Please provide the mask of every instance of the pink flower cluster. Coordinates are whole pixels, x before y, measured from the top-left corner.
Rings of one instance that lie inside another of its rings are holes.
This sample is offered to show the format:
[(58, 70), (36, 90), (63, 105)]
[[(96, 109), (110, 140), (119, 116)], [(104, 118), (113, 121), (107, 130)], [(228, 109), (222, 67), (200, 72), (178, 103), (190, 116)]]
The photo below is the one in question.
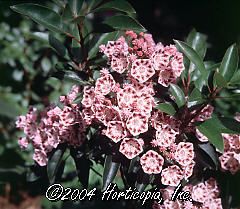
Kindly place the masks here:
[(67, 143), (72, 146), (80, 146), (84, 142), (85, 138), (85, 124), (83, 119), (82, 114), (79, 110), (79, 105), (74, 103), (74, 99), (75, 100), (80, 90), (80, 88), (76, 86), (73, 86), (71, 92), (66, 96), (61, 96), (60, 100), (64, 107), (61, 108), (57, 106), (50, 106), (40, 112), (37, 111), (36, 108), (31, 108), (26, 115), (19, 116), (16, 122), (16, 127), (22, 129), (26, 136), (19, 139), (19, 144), (21, 148), (27, 148), (28, 144), (31, 143), (34, 149), (34, 153), (33, 158), (40, 166), (46, 166), (48, 159), (48, 154), (61, 143)]
[(132, 159), (140, 155), (140, 163), (144, 172), (150, 174), (161, 174), (163, 185), (177, 186), (183, 178), (189, 178), (192, 174), (195, 163), (194, 160), (194, 151), (193, 144), (189, 142), (180, 142), (175, 140), (179, 132), (180, 122), (173, 117), (154, 109), (155, 103), (154, 95), (155, 95), (154, 85), (160, 85), (167, 86), (171, 83), (174, 83), (183, 70), (183, 55), (172, 45), (164, 47), (161, 43), (155, 44), (150, 34), (141, 33), (138, 35), (131, 31), (126, 31), (126, 38), (121, 37), (116, 41), (110, 41), (105, 45), (100, 46), (100, 51), (106, 55), (110, 69), (108, 70), (104, 68), (100, 72), (101, 77), (97, 79), (94, 87), (88, 86), (84, 88), (84, 93), (82, 101), (83, 109), (83, 118), (88, 125), (94, 123), (102, 127), (102, 133), (115, 143), (119, 143), (119, 151), (129, 159)]
[[(223, 171), (229, 171), (233, 174), (240, 170), (240, 135), (238, 134), (222, 134), (224, 141), (224, 152), (222, 153), (221, 154), (219, 158), (221, 167)], [(213, 112), (213, 107), (210, 108), (209, 106), (205, 108), (206, 114), (203, 114), (197, 118), (203, 120), (201, 121), (208, 119), (211, 115), (212, 110)], [(208, 142), (208, 138), (201, 133), (201, 132), (196, 129), (196, 135), (198, 139), (202, 142)], [(240, 121), (240, 117), (239, 113), (237, 113), (235, 119), (239, 121)]]
[(220, 192), (217, 184), (215, 180), (216, 179), (211, 178), (210, 179), (204, 182), (199, 183), (196, 185), (188, 185), (183, 188), (183, 191), (189, 191), (191, 195), (192, 199), (192, 201), (182, 201), (178, 199), (176, 201), (172, 201), (171, 198), (173, 194), (175, 188), (173, 187), (168, 187), (164, 189), (160, 190), (163, 196), (164, 201), (162, 205), (155, 203), (154, 203), (152, 208), (155, 209), (183, 209), (181, 208), (188, 209), (222, 209), (222, 206), (221, 199), (219, 196)]

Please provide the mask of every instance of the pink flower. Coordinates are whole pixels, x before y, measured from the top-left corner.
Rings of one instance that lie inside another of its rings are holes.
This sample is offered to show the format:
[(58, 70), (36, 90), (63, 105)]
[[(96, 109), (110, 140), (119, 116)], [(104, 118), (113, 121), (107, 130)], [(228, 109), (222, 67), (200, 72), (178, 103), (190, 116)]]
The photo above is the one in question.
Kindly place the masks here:
[(184, 178), (187, 179), (191, 177), (192, 176), (195, 164), (195, 161), (192, 161), (191, 163), (185, 166), (182, 166), (182, 167), (184, 174)]
[(167, 68), (167, 69), (162, 70), (159, 72), (158, 83), (166, 87), (168, 87), (170, 83), (174, 83), (176, 82), (176, 78), (173, 71), (171, 69)]
[(112, 76), (113, 75), (107, 74), (97, 79), (95, 86), (95, 93), (97, 94), (106, 95), (110, 93), (114, 87), (115, 85), (115, 81)]
[(167, 147), (168, 147), (174, 143), (176, 136), (179, 133), (175, 131), (168, 126), (163, 126), (163, 127), (160, 131), (160, 128), (156, 133), (156, 140), (154, 141), (156, 146)]
[(147, 81), (149, 79), (155, 74), (155, 70), (152, 67), (150, 59), (137, 59), (132, 63), (131, 74), (131, 75), (141, 83), (143, 83)]
[(156, 152), (152, 150), (148, 150), (140, 159), (140, 163), (142, 167), (144, 172), (148, 174), (159, 174), (161, 172), (164, 161), (164, 158)]
[(42, 150), (36, 149), (35, 149), (33, 157), (33, 161), (34, 160), (41, 166), (45, 166), (47, 164), (48, 160), (46, 153)]
[(117, 72), (121, 74), (128, 68), (129, 62), (127, 58), (125, 57), (112, 57), (111, 62), (111, 66), (112, 70)]
[(188, 142), (181, 142), (177, 145), (177, 149), (175, 153), (175, 159), (180, 165), (185, 166), (191, 163), (194, 157), (194, 155), (193, 144)]
[(183, 178), (184, 176), (183, 177), (183, 172), (178, 166), (174, 165), (170, 166), (162, 170), (161, 176), (162, 178), (161, 177), (161, 182), (165, 185), (173, 186), (177, 186)]
[(240, 169), (240, 165), (237, 159), (234, 158), (234, 154), (236, 153), (232, 152), (228, 151), (229, 152), (224, 152), (219, 158), (221, 166), (222, 169), (224, 170), (228, 170), (233, 174), (234, 174)]
[(136, 92), (134, 88), (130, 86), (126, 86), (125, 88), (120, 90), (117, 94), (118, 106), (121, 108), (132, 108), (133, 105), (137, 98), (137, 96)]
[(208, 191), (204, 183), (200, 183), (195, 186), (193, 186), (192, 193), (192, 199), (198, 202), (204, 203), (208, 197), (209, 193), (208, 195)]
[(193, 121), (204, 121), (210, 118), (211, 118), (212, 112), (213, 114), (214, 107), (208, 104), (205, 108), (201, 109), (203, 110), (198, 114), (199, 115), (195, 117)]
[(128, 119), (126, 123), (127, 128), (132, 135), (135, 136), (140, 135), (138, 134), (143, 133), (147, 131), (148, 129), (148, 118), (147, 116), (140, 113), (133, 113)]
[(204, 135), (197, 129), (196, 130), (196, 137), (197, 137), (199, 141), (204, 142), (208, 142), (208, 138)]
[(110, 121), (107, 126), (107, 129), (105, 135), (111, 139), (116, 143), (118, 142), (125, 137), (126, 137), (127, 134), (124, 126), (123, 122), (119, 121)]
[(23, 149), (26, 149), (29, 143), (28, 139), (25, 137), (20, 137), (18, 141), (19, 146)]
[(142, 139), (130, 138), (124, 138), (122, 142), (121, 143), (119, 151), (129, 159), (132, 159), (140, 154), (143, 150), (143, 145), (144, 143)]
[(87, 107), (91, 107), (94, 101), (95, 93), (94, 87), (86, 86), (85, 85), (83, 92), (84, 92), (82, 101), (80, 102), (84, 105), (83, 106)]
[(150, 95), (145, 93), (139, 93), (139, 95), (136, 100), (133, 106), (135, 107), (133, 108), (140, 112), (144, 114), (149, 114), (151, 113), (154, 102), (154, 98)]

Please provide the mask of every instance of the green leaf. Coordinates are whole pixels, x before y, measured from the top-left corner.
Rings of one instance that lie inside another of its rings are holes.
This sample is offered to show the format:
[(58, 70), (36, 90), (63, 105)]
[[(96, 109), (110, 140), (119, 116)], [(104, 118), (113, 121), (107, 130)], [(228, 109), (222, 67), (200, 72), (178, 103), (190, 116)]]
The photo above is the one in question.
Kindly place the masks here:
[(218, 168), (219, 162), (219, 160), (216, 152), (213, 146), (209, 143), (200, 143), (202, 144), (198, 144), (199, 148), (203, 150), (211, 159), (214, 163), (215, 164), (215, 168)]
[(127, 1), (123, 0), (115, 0), (108, 2), (100, 6), (91, 12), (95, 12), (105, 10), (114, 10), (124, 12), (130, 15), (133, 14), (137, 13), (136, 12), (132, 6)]
[(89, 178), (90, 166), (91, 164), (89, 159), (87, 159), (87, 158), (83, 151), (82, 151), (72, 148), (70, 151), (72, 157), (73, 157), (75, 164), (78, 177), (80, 182), (84, 188), (88, 188)]
[(49, 43), (52, 48), (56, 50), (56, 51), (60, 56), (65, 57), (67, 51), (64, 45), (56, 38), (51, 34), (49, 36)]
[(21, 109), (19, 105), (15, 101), (10, 98), (9, 98), (4, 95), (0, 95), (0, 115), (5, 116), (10, 118), (14, 118), (20, 114), (21, 113)]
[(141, 193), (144, 192), (144, 191), (148, 185), (149, 184), (141, 183), (136, 182), (135, 187), (138, 191), (139, 192)]
[(223, 152), (224, 148), (223, 138), (222, 137), (221, 133), (219, 129), (216, 125), (213, 120), (209, 119), (211, 120), (207, 120), (198, 126), (197, 127), (198, 130), (208, 138), (209, 142), (213, 144), (216, 148), (222, 152)]
[(61, 22), (61, 18), (59, 14), (58, 14), (54, 11), (44, 6), (39, 5), (30, 3), (26, 3), (24, 4), (20, 4), (12, 6), (10, 8), (17, 12), (27, 16), (39, 24), (43, 25), (46, 28), (55, 32), (59, 32), (63, 33), (63, 26)]
[(65, 147), (60, 147), (55, 150), (54, 150), (52, 155), (49, 159), (47, 166), (47, 171), (50, 184), (53, 184), (55, 181), (58, 170), (61, 164), (63, 155), (66, 149)]
[(224, 117), (220, 117), (218, 118), (221, 123), (225, 128), (230, 130), (236, 133), (240, 133), (240, 122), (239, 122), (236, 120), (232, 118)]
[(183, 92), (180, 87), (174, 84), (170, 84), (170, 90), (171, 94), (175, 97), (176, 102), (178, 106), (179, 107), (183, 106), (185, 103), (185, 96)]
[(131, 17), (124, 15), (116, 15), (111, 17), (110, 17), (105, 20), (104, 23), (108, 25), (117, 30), (132, 30), (138, 32), (145, 32), (146, 30), (139, 22)]
[(227, 50), (224, 56), (219, 69), (220, 74), (224, 77), (226, 81), (230, 81), (233, 75), (237, 69), (238, 65), (238, 60), (239, 60), (237, 47), (236, 44), (232, 44)]
[(214, 86), (219, 87), (227, 87), (228, 85), (227, 81), (225, 79), (219, 72), (215, 72), (213, 79), (214, 83)]
[(88, 12), (90, 12), (95, 9), (99, 6), (100, 6), (103, 1), (104, 0), (91, 0), (88, 8)]
[(54, 72), (52, 76), (57, 78), (61, 80), (67, 80), (71, 82), (75, 83), (79, 85), (90, 85), (90, 82), (86, 81), (82, 79), (81, 78), (77, 73), (78, 72), (75, 72), (68, 70), (65, 71), (59, 70), (55, 72)]
[(198, 90), (200, 89), (194, 88), (191, 93), (189, 97), (189, 100), (190, 102), (195, 101), (202, 101), (202, 95), (200, 91)]
[(234, 74), (229, 83), (232, 85), (237, 85), (235, 84), (240, 85), (240, 69), (238, 69)]
[(107, 155), (109, 156), (106, 156), (104, 165), (103, 180), (102, 190), (103, 192), (114, 179), (120, 166), (120, 163), (114, 162), (112, 160), (112, 155)]
[(188, 107), (190, 107), (194, 105), (200, 104), (204, 102), (204, 100), (202, 96), (202, 94), (199, 90), (198, 88), (194, 88), (191, 93), (189, 97), (188, 103)]
[(75, 17), (79, 15), (83, 4), (84, 0), (68, 0), (68, 3), (72, 12), (74, 16)]
[(120, 33), (119, 31), (113, 31), (115, 32), (107, 33), (103, 34), (94, 45), (89, 52), (89, 59), (93, 58), (97, 53), (99, 51), (99, 47), (101, 44), (105, 44), (110, 40), (116, 40), (118, 37)]
[(176, 111), (172, 104), (168, 103), (162, 103), (158, 104), (155, 108), (161, 110), (161, 111), (166, 113), (170, 115), (174, 115), (176, 112)]
[(29, 39), (34, 39), (40, 41), (45, 44), (48, 44), (49, 34), (44, 32), (32, 32), (34, 33), (30, 33), (25, 36)]
[(189, 46), (190, 46), (198, 53), (201, 58), (205, 58), (204, 57), (206, 53), (207, 48), (207, 44), (206, 39), (207, 41), (207, 36), (203, 34), (198, 32), (194, 29), (189, 33), (189, 34), (187, 38), (187, 44), (189, 44)]
[(202, 78), (206, 81), (208, 73), (205, 67), (202, 59), (196, 51), (191, 47), (187, 44), (181, 41), (175, 40), (174, 41), (177, 46), (185, 55), (196, 67), (201, 73)]

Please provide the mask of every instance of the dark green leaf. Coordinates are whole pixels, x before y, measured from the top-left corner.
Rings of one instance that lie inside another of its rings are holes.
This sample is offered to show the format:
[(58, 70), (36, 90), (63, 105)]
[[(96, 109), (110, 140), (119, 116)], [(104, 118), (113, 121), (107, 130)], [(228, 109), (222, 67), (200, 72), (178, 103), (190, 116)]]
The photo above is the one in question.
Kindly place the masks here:
[(91, 1), (88, 8), (88, 12), (89, 12), (95, 9), (99, 6), (100, 6), (103, 1), (104, 0), (91, 0)]
[(175, 97), (175, 100), (178, 106), (179, 107), (183, 106), (185, 103), (185, 96), (183, 92), (180, 87), (174, 84), (170, 84), (170, 90), (171, 94)]
[(53, 151), (53, 153), (49, 159), (47, 166), (47, 171), (50, 184), (53, 184), (55, 181), (58, 170), (61, 164), (63, 155), (66, 149), (67, 148), (61, 147), (57, 148), (57, 149)]
[(172, 104), (168, 103), (162, 103), (158, 104), (155, 108), (161, 110), (161, 111), (166, 113), (170, 115), (174, 115), (176, 112), (176, 111)]
[(240, 69), (238, 69), (234, 74), (231, 80), (230, 79), (230, 84), (234, 85), (238, 84), (236, 85), (240, 85)]
[(58, 54), (63, 57), (66, 55), (66, 51), (67, 51), (64, 45), (56, 38), (51, 34), (49, 36), (49, 43), (52, 48), (55, 49)]
[(84, 188), (88, 188), (89, 178), (90, 166), (91, 164), (89, 159), (87, 159), (87, 158), (83, 151), (82, 151), (75, 149), (71, 149), (71, 156), (73, 157), (75, 164), (77, 172), (78, 177), (80, 182)]
[(82, 79), (81, 78), (77, 73), (69, 70), (64, 71), (60, 70), (55, 72), (54, 72), (52, 76), (57, 78), (61, 80), (67, 80), (75, 83), (79, 85), (87, 85), (91, 84), (89, 82)]
[(236, 133), (240, 133), (240, 122), (239, 122), (236, 120), (232, 118), (222, 117), (217, 118), (219, 119), (222, 124), (225, 128), (230, 130)]
[(17, 12), (27, 16), (34, 20), (36, 22), (42, 25), (48, 29), (53, 31), (56, 32), (64, 32), (63, 30), (63, 26), (61, 22), (61, 18), (59, 14), (58, 14), (54, 11), (46, 7), (40, 5), (29, 3), (24, 3), (26, 4), (21, 4), (13, 6), (10, 8)]
[(214, 86), (219, 87), (227, 87), (228, 85), (227, 81), (225, 79), (219, 72), (215, 72), (213, 80), (214, 82)]
[(19, 106), (16, 102), (17, 101), (11, 100), (11, 99), (4, 96), (5, 95), (0, 95), (0, 115), (5, 116), (11, 118), (13, 118), (17, 116), (21, 113), (21, 110)]
[(224, 148), (223, 139), (221, 133), (219, 129), (216, 125), (213, 120), (212, 121), (211, 119), (204, 122), (198, 126), (197, 125), (198, 130), (208, 138), (209, 142), (210, 142), (219, 150), (223, 152)]
[(138, 32), (145, 32), (146, 30), (139, 22), (131, 17), (124, 15), (116, 15), (111, 17), (110, 17), (105, 20), (104, 23), (108, 25), (117, 30), (132, 30)]
[(120, 163), (114, 162), (112, 160), (112, 155), (107, 155), (109, 156), (106, 156), (104, 165), (103, 180), (102, 190), (103, 192), (114, 179), (120, 166)]
[(95, 12), (105, 10), (115, 10), (119, 11), (124, 12), (130, 15), (136, 13), (136, 12), (132, 6), (127, 1), (123, 0), (115, 0), (108, 2), (100, 6), (91, 12)]
[(200, 104), (204, 102), (204, 98), (203, 100), (202, 95), (198, 88), (194, 88), (191, 93), (189, 97), (188, 103), (188, 107), (190, 107), (194, 105)]
[(198, 90), (200, 89), (194, 88), (191, 93), (189, 97), (189, 100), (190, 102), (195, 101), (202, 101), (202, 95), (200, 91)]
[(224, 77), (226, 81), (230, 81), (233, 75), (237, 69), (238, 65), (238, 60), (239, 60), (238, 56), (238, 52), (236, 44), (232, 44), (227, 50), (224, 56), (219, 69), (220, 74)]
[(84, 0), (68, 0), (68, 3), (72, 12), (74, 17), (78, 16), (80, 13)]
[(145, 189), (148, 185), (149, 184), (141, 183), (136, 182), (135, 186), (139, 193), (140, 191), (140, 193), (144, 192)]
[(27, 38), (34, 39), (40, 41), (45, 44), (48, 44), (49, 34), (44, 32), (35, 32), (27, 34)]
[(179, 49), (183, 52), (188, 59), (192, 62), (201, 73), (202, 78), (205, 80), (206, 80), (208, 73), (205, 67), (202, 59), (196, 51), (191, 47), (187, 44), (181, 41), (175, 40), (174, 41)]
[(187, 38), (187, 44), (193, 48), (199, 55), (202, 58), (204, 58), (207, 48), (207, 44), (206, 39), (207, 41), (207, 36), (203, 34), (198, 32), (194, 29), (189, 33), (189, 34)]
[(219, 162), (219, 160), (216, 152), (213, 146), (209, 143), (201, 143), (203, 144), (198, 144), (198, 145), (200, 148), (201, 149), (209, 156), (214, 163), (215, 164), (215, 168), (218, 168)]

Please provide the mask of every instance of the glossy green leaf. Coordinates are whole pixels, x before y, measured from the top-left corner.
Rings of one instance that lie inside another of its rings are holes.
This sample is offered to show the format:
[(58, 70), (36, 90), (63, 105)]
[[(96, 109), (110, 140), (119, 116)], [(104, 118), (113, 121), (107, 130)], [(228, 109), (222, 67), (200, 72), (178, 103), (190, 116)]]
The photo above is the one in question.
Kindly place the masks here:
[(238, 50), (236, 44), (232, 44), (227, 50), (224, 56), (219, 69), (220, 74), (224, 77), (226, 81), (230, 81), (232, 77), (236, 70), (237, 70), (239, 57), (238, 56)]
[(90, 83), (89, 82), (82, 79), (81, 78), (77, 73), (77, 72), (72, 71), (68, 70), (65, 71), (59, 70), (55, 72), (52, 76), (57, 78), (61, 80), (66, 80), (70, 81), (79, 85), (90, 85)]
[(131, 17), (124, 15), (116, 15), (111, 17), (110, 17), (105, 20), (104, 23), (108, 25), (117, 30), (132, 30), (138, 32), (145, 32), (146, 30), (139, 22)]
[(215, 72), (213, 80), (214, 82), (214, 86), (219, 87), (227, 87), (228, 85), (227, 81), (225, 79), (219, 72)]
[(144, 191), (148, 185), (149, 184), (140, 183), (136, 182), (135, 186), (139, 193), (140, 191), (140, 193), (144, 192)]
[(55, 32), (64, 32), (63, 30), (63, 26), (61, 22), (61, 18), (59, 14), (58, 14), (54, 11), (44, 6), (39, 5), (31, 3), (24, 3), (26, 4), (21, 4), (12, 6), (11, 9), (12, 9), (17, 12), (27, 16), (39, 24), (43, 25), (46, 28)]
[(88, 7), (88, 12), (90, 12), (95, 9), (102, 4), (103, 0), (91, 0)]
[(38, 40), (39, 41), (45, 44), (49, 44), (48, 43), (49, 34), (44, 32), (32, 32), (34, 33), (30, 33), (26, 35), (28, 37), (26, 38)]
[(86, 156), (83, 151), (82, 151), (72, 148), (70, 151), (71, 155), (74, 160), (78, 177), (79, 181), (84, 188), (88, 188), (89, 180), (90, 167), (91, 163), (90, 161)]
[(92, 11), (95, 12), (105, 10), (114, 10), (124, 12), (131, 15), (131, 14), (135, 14), (136, 12), (132, 6), (127, 1), (123, 0), (115, 0), (108, 2), (100, 6), (94, 10)]
[(60, 56), (65, 57), (67, 50), (63, 44), (61, 43), (63, 42), (61, 42), (51, 34), (49, 36), (49, 43), (52, 48), (56, 50), (56, 51)]
[(74, 16), (75, 17), (79, 15), (83, 4), (84, 0), (68, 0), (68, 3), (72, 12)]
[(194, 105), (200, 104), (204, 102), (204, 100), (202, 96), (202, 94), (198, 88), (194, 88), (191, 93), (189, 97), (188, 103), (188, 107), (190, 107)]
[(203, 34), (198, 32), (194, 29), (189, 33), (189, 34), (187, 38), (187, 44), (193, 48), (199, 55), (201, 58), (205, 58), (204, 57), (206, 53), (207, 47), (207, 36)]
[(216, 148), (222, 152), (223, 152), (224, 148), (223, 138), (222, 137), (221, 133), (219, 129), (216, 125), (213, 120), (209, 119), (211, 120), (207, 120), (198, 126), (197, 127), (198, 130), (208, 138), (209, 142), (213, 144)]
[(185, 103), (185, 96), (181, 88), (178, 86), (174, 84), (170, 84), (170, 90), (171, 94), (175, 97), (175, 100), (178, 106), (179, 107), (183, 106)]
[(219, 164), (219, 161), (218, 156), (216, 152), (214, 147), (209, 143), (200, 143), (202, 144), (198, 144), (199, 148), (203, 150), (211, 159), (215, 165), (215, 168), (217, 168)]
[(238, 69), (234, 74), (229, 83), (232, 85), (240, 85), (240, 69)]
[(112, 155), (108, 155), (107, 157), (106, 155), (104, 166), (103, 179), (102, 190), (103, 192), (114, 179), (120, 166), (120, 163), (114, 162), (112, 160)]
[(176, 112), (176, 111), (172, 104), (168, 103), (162, 103), (158, 104), (155, 108), (162, 111), (163, 112), (164, 112), (170, 115), (174, 115)]
[(63, 147), (55, 149), (51, 157), (49, 158), (47, 166), (47, 171), (50, 184), (53, 184), (55, 181), (58, 170), (61, 164), (63, 155), (65, 151), (65, 148), (61, 148)]
[(240, 133), (240, 122), (239, 122), (236, 120), (232, 118), (224, 117), (220, 117), (218, 118), (221, 123), (225, 128), (230, 130), (236, 133)]
[(202, 78), (205, 80), (206, 80), (208, 73), (205, 67), (202, 59), (196, 51), (191, 47), (187, 44), (181, 41), (175, 40), (174, 41), (175, 43), (180, 50), (180, 51), (184, 53), (187, 58), (192, 62), (201, 73)]

